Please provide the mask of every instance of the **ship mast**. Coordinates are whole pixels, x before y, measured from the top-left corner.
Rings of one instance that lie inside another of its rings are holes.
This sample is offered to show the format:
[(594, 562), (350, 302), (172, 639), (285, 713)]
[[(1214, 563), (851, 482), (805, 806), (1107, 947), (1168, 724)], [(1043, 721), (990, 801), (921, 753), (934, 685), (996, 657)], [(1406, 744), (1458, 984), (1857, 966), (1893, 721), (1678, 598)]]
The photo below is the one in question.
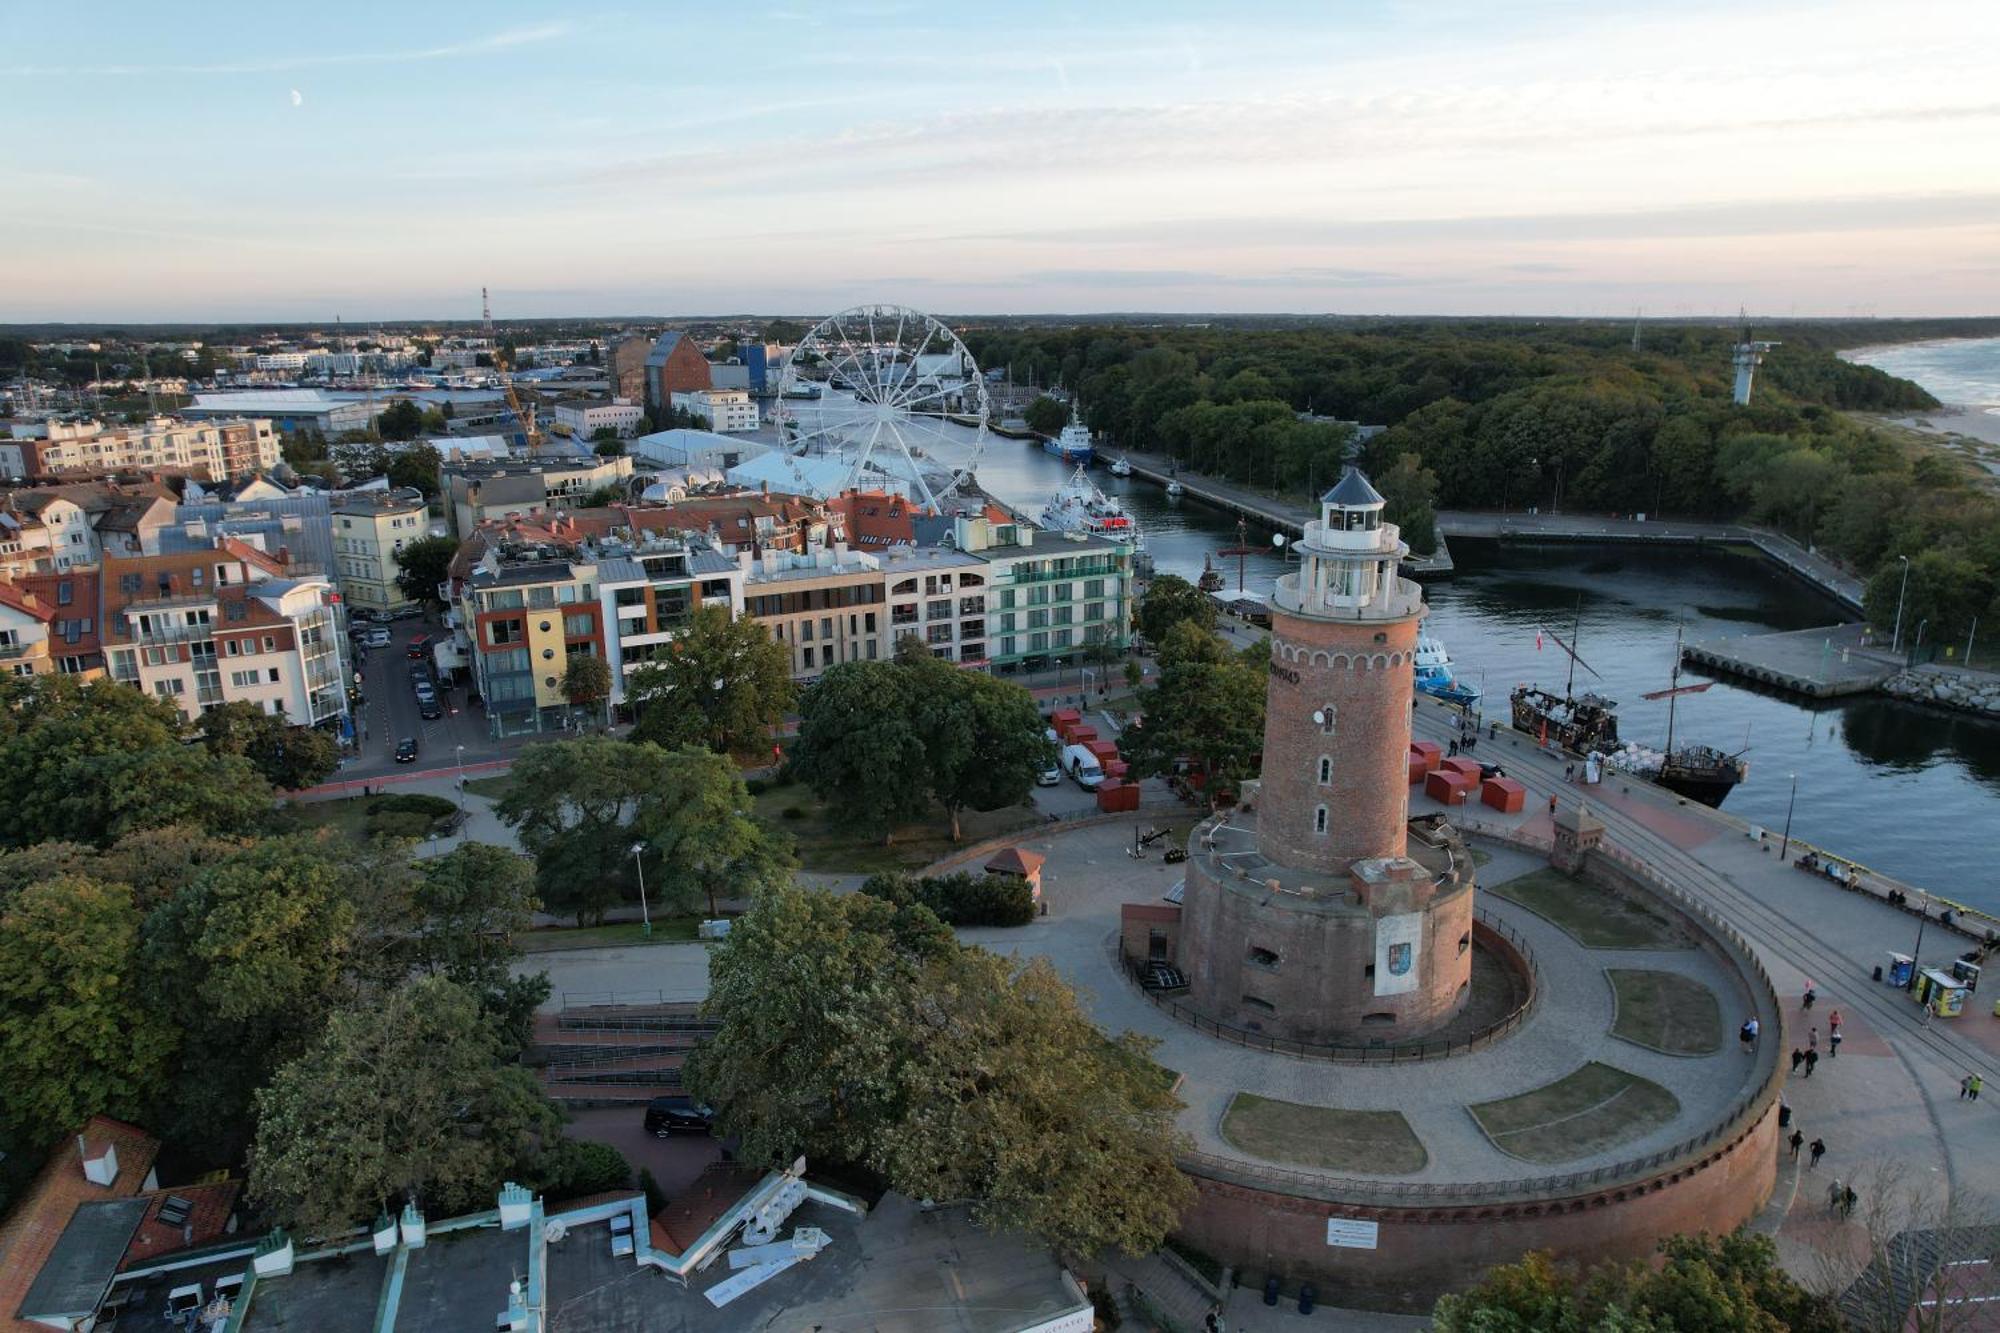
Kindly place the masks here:
[(1565, 690), (1565, 699), (1573, 698), (1574, 673), (1577, 660), (1576, 646), (1580, 646), (1580, 630), (1581, 592), (1577, 596), (1572, 631), (1571, 646), (1568, 650), (1569, 667)]

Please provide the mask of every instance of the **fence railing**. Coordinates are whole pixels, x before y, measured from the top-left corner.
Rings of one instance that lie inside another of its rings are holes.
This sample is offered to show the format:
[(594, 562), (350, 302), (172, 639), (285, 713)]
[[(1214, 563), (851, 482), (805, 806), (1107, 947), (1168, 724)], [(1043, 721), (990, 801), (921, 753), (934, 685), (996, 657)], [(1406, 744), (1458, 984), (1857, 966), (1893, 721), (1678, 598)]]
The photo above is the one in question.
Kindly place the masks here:
[[(1707, 1130), (1652, 1153), (1577, 1172), (1491, 1181), (1437, 1182), (1342, 1177), (1268, 1166), (1193, 1151), (1176, 1159), (1193, 1175), (1254, 1188), (1272, 1188), (1298, 1197), (1408, 1207), (1433, 1202), (1461, 1203), (1494, 1200), (1529, 1200), (1564, 1197), (1646, 1179), (1672, 1168), (1696, 1164), (1715, 1150), (1735, 1143), (1755, 1125), (1777, 1097), (1780, 1078), (1781, 1012), (1775, 988), (1748, 941), (1707, 907), (1691, 898), (1638, 858), (1615, 848), (1600, 847), (1597, 852), (1693, 919), (1728, 947), (1740, 969), (1754, 982), (1754, 1002), (1768, 1039), (1760, 1042), (1756, 1057), (1761, 1078)], [(1545, 851), (1550, 841), (1500, 826), (1472, 823), (1459, 826), (1502, 842)]]
[(1409, 1063), (1464, 1054), (1481, 1048), (1521, 1027), (1538, 1002), (1540, 989), (1534, 985), (1534, 953), (1528, 942), (1508, 925), (1481, 908), (1475, 908), (1475, 922), (1497, 936), (1518, 954), (1529, 972), (1526, 997), (1506, 1015), (1460, 1038), (1394, 1043), (1387, 1041), (1347, 1044), (1301, 1042), (1220, 1022), (1170, 995), (1144, 987), (1149, 961), (1124, 954), (1121, 940), (1114, 936), (1110, 946), (1123, 971), (1152, 1005), (1200, 1033), (1255, 1049), (1277, 1054), (1336, 1063), (1386, 1064)]

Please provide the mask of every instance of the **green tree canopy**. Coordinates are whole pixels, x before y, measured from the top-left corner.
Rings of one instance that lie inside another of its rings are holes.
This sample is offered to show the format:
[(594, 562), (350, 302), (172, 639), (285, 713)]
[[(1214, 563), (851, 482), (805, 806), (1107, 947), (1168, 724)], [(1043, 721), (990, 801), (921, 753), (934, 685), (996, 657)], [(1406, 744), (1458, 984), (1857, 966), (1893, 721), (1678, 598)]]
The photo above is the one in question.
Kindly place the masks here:
[(564, 696), (572, 705), (581, 708), (598, 708), (610, 696), (612, 682), (610, 668), (605, 659), (594, 654), (580, 654), (568, 656), (560, 687)]
[(639, 796), (630, 831), (644, 847), (643, 856), (650, 871), (646, 885), (667, 903), (685, 910), (704, 900), (710, 916), (718, 914), (718, 895), (746, 896), (787, 881), (794, 863), (784, 839), (749, 816), (750, 798), (739, 771), (730, 758), (693, 746), (660, 755), (654, 777)]
[(1138, 632), (1156, 649), (1164, 642), (1169, 631), (1178, 624), (1189, 620), (1204, 631), (1213, 631), (1218, 620), (1214, 599), (1186, 579), (1171, 573), (1154, 577), (1137, 606), (1136, 621)]
[(1995, 577), (1973, 559), (1957, 550), (1924, 549), (1910, 557), (1905, 595), (1903, 565), (1898, 559), (1885, 560), (1864, 591), (1864, 611), (1871, 625), (1883, 634), (1893, 636), (1899, 598), (1902, 602), (1902, 646), (1906, 651), (1915, 648), (1920, 630), (1924, 644), (1955, 643), (1962, 645), (1974, 618), (1984, 613), (1995, 596)]
[(949, 817), (954, 842), (961, 838), (960, 818), (965, 809), (990, 810), (1027, 801), (1038, 774), (1055, 764), (1055, 753), (1032, 695), (1021, 686), (978, 672), (966, 671), (934, 657), (922, 645), (906, 639), (914, 651), (898, 650), (893, 669), (905, 675), (900, 695), (912, 712), (926, 762), (920, 774), (904, 774), (904, 781), (918, 780)]
[(292, 725), (281, 716), (268, 713), (252, 702), (234, 701), (213, 707), (201, 716), (196, 729), (212, 753), (239, 756), (249, 761), (270, 785), (283, 790), (299, 790), (322, 782), (337, 769), (340, 755), (339, 742), (325, 729)]
[(1159, 646), (1160, 671), (1153, 685), (1142, 690), (1138, 705), (1143, 719), (1121, 737), (1121, 752), (1137, 774), (1170, 775), (1185, 761), (1213, 779), (1234, 783), (1255, 773), (1254, 759), (1262, 752), (1268, 672), (1268, 644), (1261, 642), (1236, 653), (1219, 637), (1187, 621), (1172, 627)]
[(929, 911), (877, 899), (789, 887), (765, 893), (712, 956), (709, 1007), (722, 1028), (689, 1062), (689, 1087), (718, 1110), (723, 1126), (742, 1137), (745, 1160), (782, 1162), (797, 1154), (865, 1164), (914, 1197), (974, 1199), (985, 1222), (1028, 1229), (1066, 1252), (1085, 1255), (1115, 1244), (1137, 1254), (1158, 1246), (1193, 1192), (1172, 1157), (1185, 1143), (1172, 1124), (1179, 1106), (1138, 1038), (1107, 1042), (1077, 1007), (1074, 994), (1043, 960), (1022, 969), (982, 951), (962, 949)]
[(632, 676), (627, 691), (638, 716), (630, 738), (669, 748), (695, 743), (725, 753), (762, 751), (772, 726), (783, 719), (795, 699), (788, 651), (761, 624), (749, 618), (734, 619), (725, 606), (704, 606), (696, 609), (666, 651)]
[(397, 488), (415, 488), (428, 498), (439, 494), (441, 484), (442, 456), (437, 448), (427, 443), (412, 443), (392, 455), (386, 467), (386, 477), (390, 485)]
[(439, 589), (445, 580), (459, 544), (456, 538), (443, 535), (434, 535), (414, 539), (397, 550), (394, 557), (398, 568), (396, 583), (403, 596), (412, 601), (434, 603), (439, 601)]
[(392, 441), (403, 441), (415, 439), (421, 433), (423, 426), (423, 412), (413, 400), (399, 398), (383, 409), (377, 417), (376, 426), (382, 439)]
[(1028, 404), (1023, 414), (1023, 420), (1030, 429), (1044, 435), (1056, 435), (1067, 425), (1070, 417), (1070, 406), (1065, 402), (1045, 394), (1040, 395)]
[(848, 662), (831, 668), (800, 697), (800, 724), (791, 748), (791, 763), (796, 775), (836, 812), (859, 827), (882, 830), (885, 843), (893, 840), (896, 828), (921, 816), (930, 801), (924, 782), (913, 779), (927, 768), (924, 740), (909, 691), (912, 675), (892, 662)]
[(163, 1089), (177, 1033), (140, 995), (135, 973), (140, 917), (130, 886), (69, 875), (32, 882), (0, 903), (0, 1066), (0, 1128), (14, 1144), (41, 1144), (74, 1129), (98, 1112), (139, 1119)]
[(257, 1097), (258, 1125), (248, 1181), (251, 1196), (304, 1236), (332, 1237), (410, 1199), (439, 1216), (477, 1206), (505, 1179), (532, 1162), (536, 1138), (556, 1134), (561, 1116), (542, 1096), (533, 1072), (515, 1063), (470, 991), (439, 975), (412, 980), (366, 1007), (336, 1013), (315, 1045), (282, 1067)]

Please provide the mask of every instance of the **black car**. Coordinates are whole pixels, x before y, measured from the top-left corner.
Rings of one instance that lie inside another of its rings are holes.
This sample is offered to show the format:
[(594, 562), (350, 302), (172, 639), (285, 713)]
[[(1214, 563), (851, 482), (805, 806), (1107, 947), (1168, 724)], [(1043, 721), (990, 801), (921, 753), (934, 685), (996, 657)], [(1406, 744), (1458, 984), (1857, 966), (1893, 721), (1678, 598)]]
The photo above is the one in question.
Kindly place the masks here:
[(410, 763), (416, 760), (418, 753), (418, 741), (413, 737), (399, 740), (395, 749), (394, 756), (396, 763)]
[(444, 717), (444, 708), (434, 693), (423, 693), (418, 696), (418, 702), (420, 718), (428, 721)]
[(675, 1133), (710, 1133), (715, 1112), (685, 1096), (664, 1096), (653, 1098), (648, 1104), (644, 1122), (646, 1131), (659, 1138), (666, 1138)]

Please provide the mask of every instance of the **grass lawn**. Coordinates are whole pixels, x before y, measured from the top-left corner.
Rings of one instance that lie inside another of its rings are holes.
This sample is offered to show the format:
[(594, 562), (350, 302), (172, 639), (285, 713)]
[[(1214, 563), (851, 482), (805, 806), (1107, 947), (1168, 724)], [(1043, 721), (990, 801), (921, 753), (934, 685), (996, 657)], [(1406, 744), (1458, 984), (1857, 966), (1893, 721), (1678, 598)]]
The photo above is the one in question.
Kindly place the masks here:
[(295, 804), (292, 809), (306, 828), (330, 828), (360, 844), (368, 840), (365, 824), (369, 802), (366, 798), (357, 797)]
[(655, 918), (650, 939), (642, 934), (640, 922), (618, 923), (586, 928), (545, 928), (522, 933), (515, 937), (516, 947), (523, 955), (558, 950), (598, 948), (691, 941), (697, 938), (696, 931), (700, 918), (693, 916)]
[(1692, 947), (1690, 941), (1668, 920), (1631, 901), (1551, 869), (1544, 869), (1485, 888), (1486, 892), (1522, 905), (1547, 919), (1590, 949), (1676, 949)]
[(1679, 1102), (1666, 1088), (1605, 1064), (1592, 1062), (1555, 1082), (1514, 1097), (1468, 1106), (1468, 1110), (1495, 1146), (1514, 1157), (1537, 1163), (1554, 1164), (1580, 1159), (1638, 1137), (1670, 1121), (1678, 1112)]
[[(860, 828), (829, 811), (806, 786), (796, 783), (753, 796), (753, 814), (769, 825), (794, 837), (801, 869), (818, 872), (867, 874), (922, 868), (962, 845), (1037, 825), (1041, 821), (1032, 806), (1016, 806), (988, 812), (967, 812), (962, 816), (963, 844), (951, 843), (948, 824), (941, 815), (933, 821), (898, 829), (894, 845), (884, 846), (880, 829)], [(784, 812), (794, 807), (802, 813), (789, 819)]]
[(506, 796), (513, 784), (512, 773), (504, 773), (468, 779), (464, 789), (469, 793), (483, 797), (496, 802)]
[(1240, 1092), (1234, 1094), (1219, 1127), (1224, 1140), (1241, 1150), (1270, 1161), (1364, 1173), (1392, 1175), (1419, 1171), (1428, 1163), (1427, 1153), (1400, 1113), (1393, 1111), (1362, 1111), (1297, 1104)]
[(1633, 969), (1605, 969), (1616, 994), (1617, 1014), (1612, 1030), (1614, 1036), (1671, 1055), (1702, 1055), (1720, 1049), (1722, 1032), (1718, 1001), (1712, 991), (1700, 982), (1673, 973)]

